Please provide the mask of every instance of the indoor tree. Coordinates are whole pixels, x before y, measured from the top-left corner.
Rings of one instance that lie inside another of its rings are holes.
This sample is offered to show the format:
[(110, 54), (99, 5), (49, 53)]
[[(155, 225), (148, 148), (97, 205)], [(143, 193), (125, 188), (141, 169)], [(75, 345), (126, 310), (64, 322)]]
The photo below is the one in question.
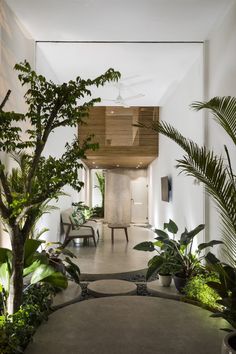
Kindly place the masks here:
[[(187, 175), (193, 176), (205, 185), (206, 190), (214, 200), (216, 204), (221, 217), (223, 240), (227, 247), (225, 254), (227, 261), (235, 268), (236, 250), (236, 177), (233, 171), (229, 152), (227, 146), (224, 145), (225, 156), (217, 155), (211, 150), (204, 146), (199, 146), (191, 140), (186, 138), (176, 129), (171, 125), (163, 121), (158, 122), (154, 122), (148, 127), (142, 123), (136, 124), (140, 127), (150, 128), (166, 136), (178, 144), (186, 153), (182, 159), (177, 160), (177, 167)], [(195, 110), (208, 109), (212, 112), (216, 122), (220, 125), (231, 139), (235, 148), (236, 142), (236, 98), (228, 96), (226, 97), (216, 97), (207, 102), (196, 102), (191, 105)]]
[[(47, 158), (43, 156), (45, 146), (51, 133), (60, 127), (75, 126), (83, 123), (88, 113), (88, 109), (101, 99), (90, 99), (91, 94), (90, 87), (103, 85), (109, 80), (118, 80), (120, 74), (111, 68), (104, 74), (94, 79), (85, 80), (80, 77), (60, 85), (46, 80), (46, 78), (32, 70), (26, 61), (15, 66), (19, 73), (18, 77), (22, 85), (26, 85), (25, 101), (27, 105), (27, 112), (23, 114), (12, 112), (5, 112), (4, 107), (10, 94), (9, 90), (0, 105), (0, 152), (16, 155), (26, 151), (31, 151), (24, 154), (28, 172), (22, 177), (23, 190), (17, 190), (17, 185), (12, 183), (13, 171), (7, 171), (2, 158), (0, 162), (0, 213), (4, 224), (10, 236), (13, 257), (12, 262), (12, 271), (8, 307), (8, 312), (13, 313), (18, 310), (22, 302), (23, 284), (23, 272), (24, 246), (35, 224), (35, 218), (38, 214), (37, 209), (47, 200), (56, 197), (64, 185), (68, 184), (79, 191), (84, 183), (78, 181), (78, 169), (82, 167), (80, 163), (80, 158), (84, 158), (87, 149), (93, 149), (98, 146), (92, 143), (91, 137), (80, 143), (77, 138), (71, 143), (66, 144), (65, 151), (59, 159), (51, 156)], [(78, 106), (78, 100), (85, 97), (89, 97), (88, 102)], [(23, 122), (27, 122), (29, 127), (27, 131), (23, 132), (20, 127)], [(27, 133), (26, 138), (22, 139), (22, 133)]]

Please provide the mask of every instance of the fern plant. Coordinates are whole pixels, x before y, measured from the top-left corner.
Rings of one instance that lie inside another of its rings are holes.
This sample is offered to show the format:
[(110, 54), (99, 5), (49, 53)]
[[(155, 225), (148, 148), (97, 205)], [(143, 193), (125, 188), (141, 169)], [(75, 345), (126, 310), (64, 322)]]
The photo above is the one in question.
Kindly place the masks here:
[[(206, 146), (200, 146), (193, 141), (184, 137), (178, 130), (168, 123), (162, 121), (158, 122), (153, 122), (151, 126), (147, 126), (141, 123), (136, 126), (149, 128), (166, 136), (178, 144), (186, 152), (182, 159), (177, 160), (177, 168), (187, 175), (196, 178), (205, 185), (206, 190), (216, 203), (221, 219), (223, 240), (226, 246), (225, 252), (225, 256), (228, 263), (235, 266), (236, 252), (236, 177), (233, 170), (228, 149), (224, 144), (225, 157), (217, 155), (212, 150), (208, 150)], [(198, 111), (205, 108), (211, 111), (216, 122), (221, 126), (231, 139), (236, 146), (236, 98), (228, 96), (226, 97), (216, 97), (207, 102), (196, 102), (191, 105), (192, 108)]]

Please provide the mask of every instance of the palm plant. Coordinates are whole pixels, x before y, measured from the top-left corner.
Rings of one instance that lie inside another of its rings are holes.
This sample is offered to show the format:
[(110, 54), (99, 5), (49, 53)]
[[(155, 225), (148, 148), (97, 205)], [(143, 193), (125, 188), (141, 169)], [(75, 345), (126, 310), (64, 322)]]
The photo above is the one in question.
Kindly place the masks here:
[(99, 173), (97, 172), (95, 173), (98, 183), (99, 184), (94, 187), (97, 188), (98, 188), (101, 194), (102, 198), (102, 211), (101, 213), (103, 217), (104, 215), (104, 206), (105, 190), (105, 177), (103, 173)]
[[(21, 209), (21, 198), (25, 191), (26, 190), (27, 178), (30, 168), (30, 155), (23, 151), (22, 152), (11, 154), (10, 155), (16, 164), (16, 167), (12, 169), (11, 174), (8, 175), (8, 181), (10, 188), (13, 192), (15, 197), (19, 202), (18, 208)], [(35, 205), (36, 206), (31, 206), (31, 212), (34, 219), (34, 222), (30, 231), (29, 238), (39, 239), (45, 232), (49, 231), (48, 227), (37, 231), (37, 224), (41, 217), (45, 214), (47, 214), (58, 208), (50, 204), (51, 199), (49, 198), (44, 201)], [(37, 181), (32, 181), (32, 190), (35, 191), (38, 189)], [(67, 195), (64, 192), (60, 191), (55, 195), (55, 199), (57, 200), (59, 196)], [(19, 214), (19, 222), (23, 224), (25, 220), (21, 217), (24, 215)], [(3, 224), (5, 219), (2, 219)]]
[[(236, 234), (236, 177), (233, 171), (228, 148), (224, 145), (226, 157), (216, 155), (212, 150), (208, 150), (205, 146), (199, 146), (191, 140), (186, 138), (176, 129), (171, 125), (165, 122), (162, 121), (158, 122), (153, 122), (151, 126), (147, 126), (141, 123), (137, 124), (140, 127), (149, 128), (166, 136), (177, 143), (186, 153), (183, 158), (177, 161), (177, 167), (188, 176), (192, 176), (196, 178), (205, 185), (206, 190), (216, 203), (221, 218), (223, 239), (226, 246), (225, 252), (225, 256), (228, 263), (235, 266), (236, 252), (236, 244), (235, 240)], [(212, 112), (216, 122), (221, 126), (232, 140), (235, 146), (236, 142), (236, 98), (228, 96), (226, 97), (216, 97), (207, 102), (196, 102), (191, 105), (192, 108), (198, 111), (205, 108)]]

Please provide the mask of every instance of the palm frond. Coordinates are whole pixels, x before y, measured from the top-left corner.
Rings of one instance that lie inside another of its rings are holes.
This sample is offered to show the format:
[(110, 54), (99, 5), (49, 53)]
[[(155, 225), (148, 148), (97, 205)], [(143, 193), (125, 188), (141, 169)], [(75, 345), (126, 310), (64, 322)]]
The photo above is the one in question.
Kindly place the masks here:
[[(224, 167), (222, 158), (217, 159), (212, 152), (206, 152), (204, 148), (194, 151), (194, 157), (184, 156), (183, 160), (178, 160), (178, 165), (176, 166), (182, 170), (180, 171), (187, 175), (192, 176), (204, 183), (206, 190), (213, 198), (216, 204), (221, 217), (222, 231), (223, 238), (225, 242), (230, 250), (231, 258), (236, 259), (236, 245), (235, 241), (236, 229), (236, 196), (234, 182), (228, 178), (228, 172), (226, 167)], [(231, 259), (230, 260), (230, 264), (232, 264)]]
[(193, 108), (198, 111), (205, 108), (210, 109), (213, 114), (215, 119), (219, 125), (221, 125), (226, 132), (230, 136), (236, 146), (236, 97), (226, 96), (224, 97), (215, 97), (209, 101), (207, 102), (195, 102), (190, 106)]
[[(166, 136), (178, 144), (187, 153), (181, 160), (177, 160), (178, 164), (177, 166), (185, 174), (196, 178), (204, 184), (208, 193), (212, 196), (216, 204), (221, 217), (222, 231), (223, 239), (229, 249), (225, 253), (227, 256), (227, 260), (232, 264), (236, 258), (236, 244), (235, 240), (236, 234), (236, 200), (235, 177), (233, 173), (227, 148), (225, 148), (227, 158), (226, 162), (222, 156), (215, 155), (213, 151), (208, 151), (205, 146), (199, 147), (196, 143), (189, 139), (187, 139), (176, 129), (168, 123), (162, 121), (158, 122), (153, 122), (151, 126), (148, 127), (140, 123), (136, 126), (149, 128)], [(233, 124), (234, 118), (232, 120), (227, 117), (233, 109), (231, 106), (236, 102), (235, 100), (224, 99), (222, 105), (228, 110), (227, 112), (225, 121), (229, 122), (227, 129), (231, 131), (232, 136), (235, 138), (236, 133), (234, 123)], [(223, 127), (224, 118), (224, 114), (221, 112), (222, 119), (220, 118)], [(194, 107), (200, 107), (200, 103), (196, 103)]]

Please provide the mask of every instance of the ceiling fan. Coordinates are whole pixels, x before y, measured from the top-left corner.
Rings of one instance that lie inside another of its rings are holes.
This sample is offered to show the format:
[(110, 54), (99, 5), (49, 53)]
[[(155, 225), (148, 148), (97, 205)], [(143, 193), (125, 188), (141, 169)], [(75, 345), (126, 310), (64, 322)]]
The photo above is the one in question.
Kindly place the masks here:
[(102, 99), (102, 101), (106, 101), (113, 102), (127, 108), (130, 107), (129, 103), (126, 101), (134, 100), (146, 96), (143, 94), (138, 94), (130, 96), (124, 97), (121, 95), (121, 91), (119, 87), (118, 96), (114, 99), (105, 99), (107, 98)]

